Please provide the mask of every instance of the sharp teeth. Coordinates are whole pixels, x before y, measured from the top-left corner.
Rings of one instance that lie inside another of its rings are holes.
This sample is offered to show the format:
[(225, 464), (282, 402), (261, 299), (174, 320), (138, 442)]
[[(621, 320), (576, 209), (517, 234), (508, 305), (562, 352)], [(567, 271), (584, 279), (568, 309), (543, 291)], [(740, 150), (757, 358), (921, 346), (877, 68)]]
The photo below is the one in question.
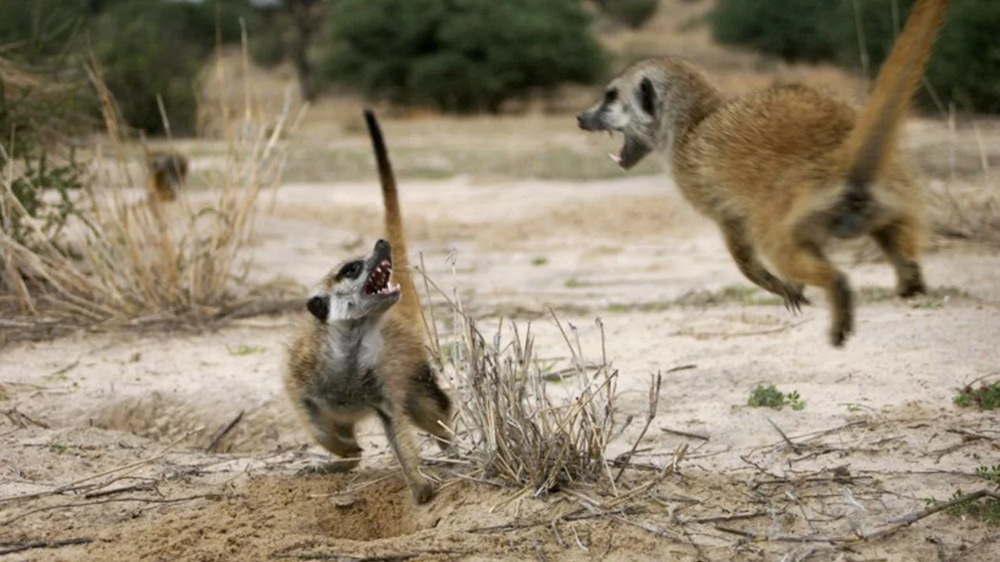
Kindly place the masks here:
[(612, 153), (608, 153), (608, 156), (616, 163), (620, 163), (620, 157)]

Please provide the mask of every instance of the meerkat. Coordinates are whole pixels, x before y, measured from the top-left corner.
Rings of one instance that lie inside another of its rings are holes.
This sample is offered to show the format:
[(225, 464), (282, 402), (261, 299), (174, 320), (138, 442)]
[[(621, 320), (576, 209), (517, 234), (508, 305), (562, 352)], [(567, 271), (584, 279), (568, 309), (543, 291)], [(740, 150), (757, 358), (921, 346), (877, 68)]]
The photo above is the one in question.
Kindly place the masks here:
[(423, 327), (419, 299), (410, 276), (396, 185), (380, 128), (374, 114), (365, 110), (365, 118), (375, 152), (382, 189), (388, 240), (379, 238), (370, 254), (342, 262), (326, 275), (305, 304), (309, 313), (289, 347), (283, 384), (288, 395), (312, 436), (329, 452), (341, 458), (315, 470), (319, 472), (340, 472), (356, 468), (362, 450), (355, 437), (356, 424), (374, 414), (380, 421), (416, 502), (423, 504), (433, 498), (435, 487), (418, 471), (419, 457), (412, 430), (414, 425), (434, 436), (443, 451), (450, 450), (452, 402), (436, 381), (423, 341)]
[(152, 152), (147, 155), (147, 162), (151, 191), (158, 201), (176, 201), (179, 189), (186, 181), (188, 170), (188, 160), (184, 155), (174, 152)]
[(794, 314), (808, 301), (802, 293), (805, 286), (821, 287), (832, 310), (830, 342), (840, 348), (854, 329), (854, 298), (847, 277), (832, 264), (825, 252), (829, 241), (871, 236), (891, 261), (897, 278), (897, 294), (904, 298), (927, 292), (917, 254), (924, 234), (923, 205), (916, 181), (898, 154), (899, 129), (922, 76), (947, 8), (947, 0), (919, 0), (877, 77), (867, 103), (859, 110), (810, 86), (784, 83), (726, 100), (695, 65), (674, 57), (643, 59), (625, 69), (607, 85), (602, 101), (577, 115), (578, 126), (585, 131), (621, 132), (625, 140), (618, 155), (610, 155), (626, 171), (656, 150), (666, 158), (683, 196), (698, 212), (717, 223), (731, 256), (744, 276), (760, 287), (779, 296)]

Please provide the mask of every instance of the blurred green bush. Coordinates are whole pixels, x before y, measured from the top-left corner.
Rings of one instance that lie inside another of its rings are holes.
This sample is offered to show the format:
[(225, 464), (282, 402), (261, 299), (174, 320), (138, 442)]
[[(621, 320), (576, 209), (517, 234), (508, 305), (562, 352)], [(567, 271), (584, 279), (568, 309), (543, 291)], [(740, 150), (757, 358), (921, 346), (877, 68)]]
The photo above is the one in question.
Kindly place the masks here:
[(836, 34), (842, 31), (834, 24), (840, 0), (807, 1), (797, 0), (720, 0), (710, 17), (713, 38), (720, 43), (743, 46), (788, 60), (799, 60), (812, 62), (833, 59), (837, 53)]
[(521, 96), (535, 89), (546, 90), (565, 83), (591, 83), (601, 78), (607, 61), (590, 28), (591, 16), (574, 0), (338, 0), (330, 18), (332, 39), (325, 73), (333, 81), (354, 86), (371, 97), (391, 100), (396, 103), (429, 105), (450, 112), (498, 111), (504, 101)]
[[(861, 67), (860, 39), (856, 22), (860, 21), (866, 52), (870, 62), (870, 73), (874, 76), (892, 47), (897, 28), (904, 24), (915, 0), (833, 0), (829, 2), (804, 2), (797, 0), (770, 0), (766, 1), (719, 0), (711, 18), (714, 39), (722, 43), (744, 46), (791, 61), (828, 61), (854, 69)], [(935, 47), (926, 75), (932, 91), (945, 103), (953, 102), (958, 109), (1000, 114), (1000, 43), (996, 40), (1000, 31), (1000, 2), (977, 0), (952, 0), (944, 28)], [(926, 87), (919, 93), (925, 106), (935, 102)]]
[(603, 9), (610, 17), (634, 29), (642, 28), (656, 13), (660, 4), (660, 0), (608, 0), (602, 4)]
[[(123, 116), (130, 126), (155, 134), (163, 132), (164, 126), (156, 96), (162, 99), (173, 134), (193, 134), (197, 113), (196, 78), (216, 43), (216, 13), (214, 3), (166, 2), (158, 0), (130, 0), (111, 3), (107, 10), (95, 17), (90, 27), (93, 48), (103, 66), (105, 80)], [(218, 26), (219, 38), (223, 44), (237, 42), (242, 38), (239, 18), (250, 18), (254, 14), (245, 2), (232, 0), (219, 3)]]

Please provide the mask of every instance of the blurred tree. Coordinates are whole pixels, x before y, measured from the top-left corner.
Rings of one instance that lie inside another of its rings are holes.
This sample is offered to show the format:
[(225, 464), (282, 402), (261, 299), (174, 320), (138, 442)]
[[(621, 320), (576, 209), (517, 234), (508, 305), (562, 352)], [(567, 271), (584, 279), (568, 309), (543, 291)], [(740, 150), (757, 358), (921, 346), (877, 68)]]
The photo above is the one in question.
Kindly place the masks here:
[[(863, 66), (873, 78), (892, 47), (897, 31), (905, 22), (915, 0), (835, 0), (831, 2), (804, 2), (797, 0), (774, 0), (751, 2), (740, 0), (719, 0), (711, 19), (714, 36), (719, 42), (745, 46), (792, 61), (831, 61), (850, 68)], [(952, 0), (945, 25), (936, 44), (926, 74), (933, 91), (945, 102), (953, 102), (963, 109), (1000, 114), (1000, 44), (996, 40), (1000, 27), (1000, 1)], [(929, 90), (923, 89), (920, 94), (925, 104), (934, 103)]]
[(89, 0), (1, 0), (0, 5), (0, 46), (4, 47), (4, 54), (37, 65), (66, 52), (66, 49), (84, 22)]
[(817, 61), (833, 59), (837, 53), (838, 43), (835, 36), (842, 29), (834, 24), (839, 8), (840, 0), (825, 1), (779, 0), (758, 1), (736, 0), (719, 0), (711, 16), (713, 38), (720, 43), (745, 46), (790, 60)]
[(158, 95), (162, 100), (174, 134), (189, 134), (194, 132), (197, 111), (196, 80), (198, 73), (218, 40), (225, 44), (241, 41), (240, 18), (251, 19), (256, 16), (246, 0), (228, 0), (205, 2), (185, 2), (154, 0), (104, 0), (99, 14), (93, 18), (90, 27), (93, 48), (104, 68), (104, 79), (127, 123), (154, 135), (164, 132), (164, 124), (157, 100)]
[(314, 101), (316, 96), (316, 90), (313, 73), (313, 69), (308, 57), (308, 50), (315, 32), (319, 30), (323, 22), (321, 0), (285, 0), (287, 9), (290, 13), (294, 22), (296, 31), (290, 51), (291, 58), (294, 65), (300, 86), (301, 96), (308, 101)]
[(352, 85), (368, 95), (404, 104), (426, 104), (450, 112), (498, 111), (505, 100), (524, 95), (533, 89), (550, 89), (567, 82), (590, 83), (600, 78), (607, 62), (590, 28), (590, 17), (577, 0), (361, 0), (338, 0), (330, 17), (333, 43), (326, 68), (331, 79)]

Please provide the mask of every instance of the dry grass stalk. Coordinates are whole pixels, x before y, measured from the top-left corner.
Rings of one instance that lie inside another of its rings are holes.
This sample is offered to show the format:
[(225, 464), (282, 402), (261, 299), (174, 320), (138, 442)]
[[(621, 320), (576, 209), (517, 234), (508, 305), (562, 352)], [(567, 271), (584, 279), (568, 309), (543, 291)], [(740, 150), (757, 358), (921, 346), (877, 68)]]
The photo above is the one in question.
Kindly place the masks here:
[[(516, 325), (501, 318), (496, 332), (486, 338), (456, 296), (452, 300), (424, 275), (429, 293), (431, 286), (448, 300), (454, 316), (455, 340), (443, 345), (435, 323), (430, 323), (432, 352), (441, 369), (454, 381), (459, 399), (455, 422), (456, 442), (461, 455), (471, 462), (482, 478), (518, 488), (528, 487), (537, 497), (554, 492), (570, 484), (605, 484), (616, 491), (606, 456), (607, 448), (615, 435), (614, 402), (618, 372), (610, 367), (602, 348), (601, 361), (593, 368), (585, 359), (577, 337), (575, 348), (561, 323), (552, 313), (553, 321), (562, 333), (572, 358), (572, 365), (558, 386), (567, 391), (567, 400), (552, 399), (548, 373), (536, 360), (530, 324), (523, 335)], [(602, 347), (605, 335), (601, 326)]]
[[(198, 322), (230, 313), (258, 300), (242, 286), (249, 263), (245, 246), (252, 234), (259, 195), (265, 189), (278, 187), (284, 158), (284, 144), (277, 140), (287, 116), (281, 114), (275, 127), (265, 128), (262, 111), (249, 105), (239, 112), (243, 118), (227, 127), (226, 152), (221, 170), (209, 171), (208, 189), (190, 197), (183, 189), (177, 203), (163, 204), (144, 193), (144, 178), (133, 182), (128, 165), (128, 152), (137, 142), (123, 122), (101, 77), (100, 65), (92, 58), (88, 70), (102, 107), (112, 165), (101, 166), (106, 147), (97, 145), (89, 180), (76, 204), (77, 212), (67, 235), (79, 256), (71, 259), (36, 227), (33, 243), (27, 246), (0, 231), (0, 290), (0, 306), (10, 315), (32, 316), (39, 323), (63, 327), (152, 322)], [(26, 215), (12, 192), (10, 165), (0, 178), (0, 215), (9, 219)]]
[[(985, 243), (1000, 247), (1000, 185), (993, 176), (989, 160), (989, 154), (978, 127), (973, 123), (972, 128), (977, 144), (981, 171), (979, 183), (981, 187), (976, 193), (956, 193), (947, 186), (938, 197), (939, 203), (938, 210), (941, 215), (938, 219), (937, 231), (948, 237), (966, 239)], [(949, 183), (954, 183), (956, 174), (956, 153), (958, 140), (955, 111), (952, 105), (947, 116), (951, 145), (951, 170)]]

